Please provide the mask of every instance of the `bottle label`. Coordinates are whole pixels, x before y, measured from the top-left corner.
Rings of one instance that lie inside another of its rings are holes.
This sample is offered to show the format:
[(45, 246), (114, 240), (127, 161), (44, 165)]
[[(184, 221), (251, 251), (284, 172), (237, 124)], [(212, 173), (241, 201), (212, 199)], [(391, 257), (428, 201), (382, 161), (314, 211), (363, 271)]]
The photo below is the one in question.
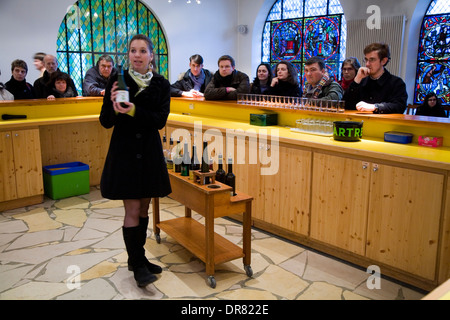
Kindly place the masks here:
[(126, 90), (117, 90), (116, 93), (117, 93), (116, 98), (116, 102), (118, 103), (125, 102), (129, 102), (129, 92)]

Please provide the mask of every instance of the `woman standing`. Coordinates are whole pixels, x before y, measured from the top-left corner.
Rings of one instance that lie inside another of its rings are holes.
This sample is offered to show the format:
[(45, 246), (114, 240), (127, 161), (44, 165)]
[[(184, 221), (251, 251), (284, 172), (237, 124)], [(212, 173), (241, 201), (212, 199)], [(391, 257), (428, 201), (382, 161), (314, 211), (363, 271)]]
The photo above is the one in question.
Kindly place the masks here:
[(301, 96), (301, 93), (299, 85), (298, 78), (295, 68), (290, 62), (286, 61), (281, 61), (277, 63), (275, 70), (276, 70), (276, 77), (273, 78), (269, 88), (266, 94), (280, 96), (297, 97)]
[(163, 197), (171, 193), (170, 183), (166, 165), (164, 159), (161, 141), (158, 130), (164, 127), (170, 111), (170, 83), (162, 76), (152, 72), (153, 50), (153, 45), (150, 39), (144, 35), (136, 35), (130, 41), (128, 54), (130, 69), (124, 71), (124, 77), (129, 90), (129, 96), (130, 102), (126, 102), (124, 107), (116, 101), (117, 91), (117, 75), (110, 80), (106, 89), (100, 116), (100, 121), (103, 127), (108, 128), (114, 127), (109, 149), (101, 179), (101, 192), (103, 197), (110, 199), (120, 199), (124, 201), (125, 215), (123, 229), (123, 235), (128, 257), (128, 268), (134, 272), (134, 277), (139, 287), (143, 287), (157, 279), (154, 274), (161, 273), (163, 268), (149, 262), (146, 258), (144, 246), (148, 224), (148, 209), (152, 197)]

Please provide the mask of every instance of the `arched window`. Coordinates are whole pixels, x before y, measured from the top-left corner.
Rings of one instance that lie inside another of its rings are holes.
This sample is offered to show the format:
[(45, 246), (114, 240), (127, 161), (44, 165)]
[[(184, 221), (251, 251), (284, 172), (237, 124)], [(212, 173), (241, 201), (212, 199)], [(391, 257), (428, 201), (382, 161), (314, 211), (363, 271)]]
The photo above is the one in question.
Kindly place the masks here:
[(449, 61), (450, 53), (450, 2), (447, 0), (432, 0), (423, 19), (419, 40), (418, 60), (416, 81), (414, 99), (414, 103), (418, 104), (423, 102), (427, 93), (434, 92), (440, 98), (443, 105), (450, 105), (450, 90), (449, 86), (450, 80), (450, 65)]
[(67, 13), (60, 26), (57, 41), (57, 58), (60, 70), (70, 74), (80, 94), (82, 93), (82, 83), (86, 71), (93, 66), (101, 55), (108, 54), (115, 59), (116, 64), (128, 65), (127, 56), (127, 48), (129, 40), (136, 34), (145, 34), (151, 39), (154, 45), (154, 52), (156, 68), (158, 73), (168, 78), (168, 52), (166, 39), (158, 21), (149, 9), (139, 1), (135, 0), (80, 0), (67, 9)]
[(277, 0), (272, 7), (267, 17), (262, 36), (262, 62), (267, 62), (274, 66), (279, 60), (289, 60), (297, 69), (300, 79), (303, 86), (303, 63), (312, 56), (321, 56), (325, 61), (330, 75), (340, 79), (340, 70), (342, 62), (345, 58), (346, 44), (346, 22), (340, 0)]

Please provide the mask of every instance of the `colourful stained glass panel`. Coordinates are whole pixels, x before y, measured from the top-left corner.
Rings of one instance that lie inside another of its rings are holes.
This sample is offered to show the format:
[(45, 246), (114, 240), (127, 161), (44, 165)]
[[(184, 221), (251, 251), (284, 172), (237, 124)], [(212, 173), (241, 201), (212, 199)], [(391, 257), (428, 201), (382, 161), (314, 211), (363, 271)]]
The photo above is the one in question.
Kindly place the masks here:
[(414, 100), (418, 103), (422, 102), (427, 94), (433, 91), (441, 101), (441, 103), (446, 105), (450, 104), (450, 92), (449, 88), (450, 84), (450, 62), (420, 62), (418, 66), (417, 75), (416, 87)]
[(57, 39), (57, 58), (61, 70), (71, 75), (80, 93), (84, 76), (88, 69), (97, 63), (99, 57), (103, 54), (108, 54), (114, 58), (116, 64), (121, 64), (128, 68), (127, 50), (129, 41), (135, 34), (140, 33), (147, 35), (155, 45), (154, 53), (156, 62), (158, 60), (157, 71), (168, 78), (168, 51), (166, 39), (159, 23), (146, 5), (137, 0), (80, 0), (67, 9), (67, 13), (60, 26)]
[(420, 35), (419, 60), (430, 59), (448, 60), (450, 56), (450, 13), (449, 15), (431, 16), (424, 18), (423, 26)]
[(92, 27), (92, 32), (93, 52), (105, 52), (105, 41), (103, 31), (104, 30), (103, 25), (104, 22), (103, 17), (103, 8), (100, 1), (92, 3), (91, 11), (92, 17), (91, 15)]
[(128, 0), (127, 5), (127, 34), (131, 36), (129, 39), (134, 35), (138, 33), (137, 30), (138, 30), (137, 23), (137, 14), (136, 1), (132, 0)]
[(427, 94), (433, 92), (437, 95), (443, 105), (450, 105), (450, 65), (449, 61), (450, 55), (450, 3), (446, 1), (435, 0), (430, 3), (427, 13), (423, 19), (419, 40), (418, 57), (418, 61), (415, 85), (414, 94), (414, 104), (421, 104)]
[(287, 60), (293, 62), (299, 62), (301, 59), (302, 35), (302, 20), (287, 20), (285, 21), (277, 22), (273, 22), (271, 31), (272, 37), (271, 44), (272, 42), (271, 51), (271, 60)]
[(329, 74), (338, 79), (340, 78), (340, 70), (342, 62), (345, 58), (346, 48), (346, 23), (342, 7), (339, 0), (278, 0), (272, 7), (267, 17), (262, 36), (262, 62), (269, 62), (273, 67), (279, 60), (289, 60), (299, 72), (299, 78), (303, 80), (302, 72), (304, 61), (313, 56), (320, 56), (325, 60)]
[(123, 53), (127, 52), (127, 33), (126, 8), (125, 4), (126, 4), (125, 0), (117, 0), (116, 3), (116, 35), (117, 51), (121, 53)]
[(338, 16), (330, 17), (309, 18), (305, 19), (305, 32), (304, 49), (305, 59), (315, 56), (318, 56), (322, 58), (326, 61), (332, 58), (336, 55), (339, 55), (339, 49), (340, 35), (339, 31), (340, 22)]
[(140, 3), (138, 5), (138, 31), (139, 33), (148, 34), (148, 16), (147, 12), (148, 12), (146, 7)]
[(91, 14), (89, 6), (89, 0), (79, 0), (80, 22), (80, 42), (82, 51), (92, 51), (92, 43), (91, 38), (92, 34), (91, 27)]
[(105, 52), (117, 52), (117, 47), (115, 39), (116, 38), (115, 33), (115, 23), (114, 14), (115, 16), (114, 0), (103, 0), (104, 16), (104, 24), (103, 28), (105, 40)]

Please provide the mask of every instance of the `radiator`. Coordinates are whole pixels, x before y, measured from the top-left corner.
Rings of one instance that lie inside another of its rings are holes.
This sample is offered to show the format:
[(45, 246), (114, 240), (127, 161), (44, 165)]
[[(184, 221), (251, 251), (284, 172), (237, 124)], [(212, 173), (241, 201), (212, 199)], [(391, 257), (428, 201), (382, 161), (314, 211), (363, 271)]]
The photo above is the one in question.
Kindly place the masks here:
[(401, 68), (401, 60), (403, 49), (405, 24), (406, 20), (405, 16), (393, 16), (389, 17), (382, 17), (381, 19), (380, 28), (369, 29), (367, 25), (367, 20), (347, 20), (347, 40), (346, 57), (357, 57), (359, 60), (362, 66), (365, 66), (363, 61), (364, 55), (363, 51), (366, 45), (376, 42), (382, 42), (389, 45), (391, 54), (391, 60), (386, 68), (394, 75), (400, 76)]

